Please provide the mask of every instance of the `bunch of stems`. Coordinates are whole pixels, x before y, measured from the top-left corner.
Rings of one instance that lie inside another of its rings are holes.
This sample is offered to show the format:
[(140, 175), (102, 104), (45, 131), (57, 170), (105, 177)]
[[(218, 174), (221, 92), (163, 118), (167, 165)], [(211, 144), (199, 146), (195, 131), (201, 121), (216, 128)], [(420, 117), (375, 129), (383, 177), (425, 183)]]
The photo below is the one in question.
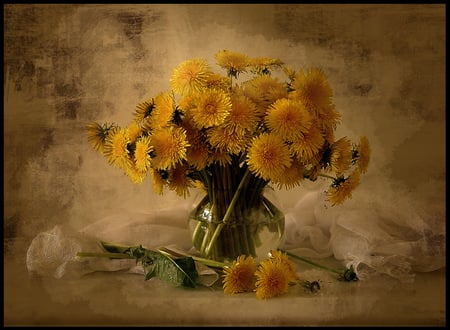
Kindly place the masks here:
[(256, 255), (255, 245), (257, 244), (257, 217), (263, 212), (275, 213), (274, 207), (263, 195), (263, 191), (268, 182), (251, 174), (247, 167), (241, 167), (236, 157), (230, 165), (224, 166), (213, 164), (204, 172), (202, 178), (207, 191), (206, 195), (191, 215), (192, 220), (198, 221), (193, 232), (193, 243), (202, 256), (216, 260), (233, 259), (240, 255)]

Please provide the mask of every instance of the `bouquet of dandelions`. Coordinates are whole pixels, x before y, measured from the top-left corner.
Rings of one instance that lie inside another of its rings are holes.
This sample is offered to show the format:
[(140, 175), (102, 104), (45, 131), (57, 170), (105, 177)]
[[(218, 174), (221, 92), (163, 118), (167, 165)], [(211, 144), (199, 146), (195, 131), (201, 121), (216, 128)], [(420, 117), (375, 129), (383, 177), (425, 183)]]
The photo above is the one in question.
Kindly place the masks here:
[[(244, 218), (245, 211), (261, 201), (262, 192), (270, 183), (272, 187), (289, 189), (300, 185), (304, 179), (315, 181), (319, 177), (329, 178), (330, 185), (326, 192), (330, 205), (340, 204), (352, 196), (352, 192), (359, 184), (361, 175), (367, 171), (370, 157), (370, 146), (367, 138), (363, 135), (355, 145), (346, 136), (336, 139), (334, 132), (341, 118), (332, 100), (332, 90), (323, 71), (317, 68), (293, 70), (278, 59), (262, 57), (254, 58), (238, 52), (222, 50), (214, 55), (218, 65), (226, 71), (225, 75), (216, 73), (204, 59), (196, 58), (185, 61), (174, 69), (170, 80), (171, 90), (159, 94), (137, 105), (133, 119), (127, 127), (121, 127), (114, 123), (90, 123), (87, 127), (88, 139), (94, 148), (106, 157), (110, 165), (120, 168), (135, 183), (142, 183), (145, 177), (149, 176), (156, 192), (162, 195), (165, 187), (183, 197), (188, 197), (192, 188), (202, 188), (218, 221), (210, 221), (207, 235), (193, 235), (193, 242), (203, 258), (196, 258), (210, 265), (226, 265), (220, 262), (209, 262), (220, 249), (232, 247), (235, 268), (246, 267), (248, 275), (247, 284), (238, 290), (240, 279), (229, 279), (236, 273), (243, 275), (246, 271), (228, 271), (227, 292), (239, 292), (254, 287), (255, 271), (261, 278), (284, 265), (293, 272), (286, 254), (273, 252), (271, 258), (257, 270), (253, 257), (255, 253), (251, 235), (233, 232), (227, 237), (219, 238), (227, 223)], [(142, 259), (144, 248), (114, 248), (106, 244), (107, 251)], [(182, 272), (183, 279), (187, 274), (175, 261), (175, 269)], [(152, 262), (146, 261), (147, 266), (157, 264), (154, 254)], [(259, 293), (262, 298), (274, 295)], [(285, 79), (279, 79), (281, 73)]]

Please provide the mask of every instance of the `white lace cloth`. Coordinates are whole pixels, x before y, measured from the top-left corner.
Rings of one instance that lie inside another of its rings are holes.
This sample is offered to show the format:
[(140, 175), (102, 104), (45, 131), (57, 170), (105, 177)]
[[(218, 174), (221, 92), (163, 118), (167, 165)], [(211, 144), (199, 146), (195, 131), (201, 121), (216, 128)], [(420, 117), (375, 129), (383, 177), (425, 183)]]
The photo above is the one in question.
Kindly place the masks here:
[[(382, 198), (378, 201), (373, 198), (367, 203), (348, 201), (346, 207), (324, 207), (324, 195), (320, 192), (310, 192), (303, 196), (293, 208), (285, 211), (286, 221), (284, 241), (281, 248), (301, 256), (317, 259), (333, 256), (347, 267), (352, 266), (362, 281), (372, 274), (381, 273), (394, 277), (403, 282), (413, 281), (415, 272), (436, 270), (445, 266), (445, 226), (442, 222), (442, 218), (433, 222), (420, 216), (420, 212), (412, 208), (399, 198), (394, 203), (388, 204)], [(148, 248), (169, 247), (192, 253), (192, 247), (187, 222), (188, 204), (182, 203), (175, 207), (158, 211), (151, 214), (133, 213), (112, 215), (91, 224), (79, 231), (59, 225), (46, 232), (39, 233), (32, 241), (27, 253), (27, 267), (30, 272), (55, 278), (80, 276), (95, 271), (115, 271), (144, 272), (136, 264), (134, 260), (91, 258), (76, 258), (76, 252), (102, 252), (99, 241), (132, 245), (141, 245)], [(203, 269), (207, 285), (213, 282), (207, 269)]]

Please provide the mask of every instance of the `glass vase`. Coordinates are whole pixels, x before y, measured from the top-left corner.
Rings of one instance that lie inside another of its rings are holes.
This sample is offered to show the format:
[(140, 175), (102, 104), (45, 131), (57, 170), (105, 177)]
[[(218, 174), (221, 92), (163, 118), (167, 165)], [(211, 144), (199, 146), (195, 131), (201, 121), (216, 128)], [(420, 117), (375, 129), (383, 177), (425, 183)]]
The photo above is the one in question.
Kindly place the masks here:
[(204, 196), (193, 208), (189, 216), (189, 227), (191, 231), (193, 245), (202, 257), (223, 262), (230, 262), (242, 255), (252, 256), (257, 260), (265, 259), (270, 251), (279, 247), (282, 241), (284, 233), (285, 218), (284, 214), (272, 201), (266, 190), (256, 189), (254, 193), (247, 189), (245, 193), (232, 204), (230, 192), (223, 190), (215, 190), (213, 194)]

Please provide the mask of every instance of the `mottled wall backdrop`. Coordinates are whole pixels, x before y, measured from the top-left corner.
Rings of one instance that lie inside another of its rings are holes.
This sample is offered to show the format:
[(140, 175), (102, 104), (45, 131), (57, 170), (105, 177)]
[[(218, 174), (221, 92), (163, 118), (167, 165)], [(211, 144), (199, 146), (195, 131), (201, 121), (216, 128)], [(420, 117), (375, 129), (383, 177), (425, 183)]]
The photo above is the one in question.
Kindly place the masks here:
[[(329, 75), (337, 108), (343, 114), (343, 122), (338, 131), (354, 140), (361, 134), (368, 136), (373, 150), (371, 165), (353, 199), (354, 203), (389, 196), (407, 196), (413, 206), (423, 205), (423, 211), (445, 222), (445, 5), (439, 5), (186, 5), (100, 5), (61, 4), (57, 5), (4, 5), (4, 219), (5, 237), (24, 237), (31, 240), (37, 233), (64, 223), (80, 228), (107, 215), (133, 208), (148, 212), (153, 208), (166, 207), (180, 202), (175, 195), (156, 196), (149, 181), (136, 186), (117, 169), (108, 166), (106, 160), (89, 146), (84, 127), (91, 120), (127, 125), (137, 104), (168, 88), (172, 68), (188, 58), (202, 57), (214, 64), (214, 54), (221, 49), (235, 50), (254, 56), (278, 57), (295, 68), (319, 66)], [(310, 186), (280, 192), (286, 207), (291, 207)]]

